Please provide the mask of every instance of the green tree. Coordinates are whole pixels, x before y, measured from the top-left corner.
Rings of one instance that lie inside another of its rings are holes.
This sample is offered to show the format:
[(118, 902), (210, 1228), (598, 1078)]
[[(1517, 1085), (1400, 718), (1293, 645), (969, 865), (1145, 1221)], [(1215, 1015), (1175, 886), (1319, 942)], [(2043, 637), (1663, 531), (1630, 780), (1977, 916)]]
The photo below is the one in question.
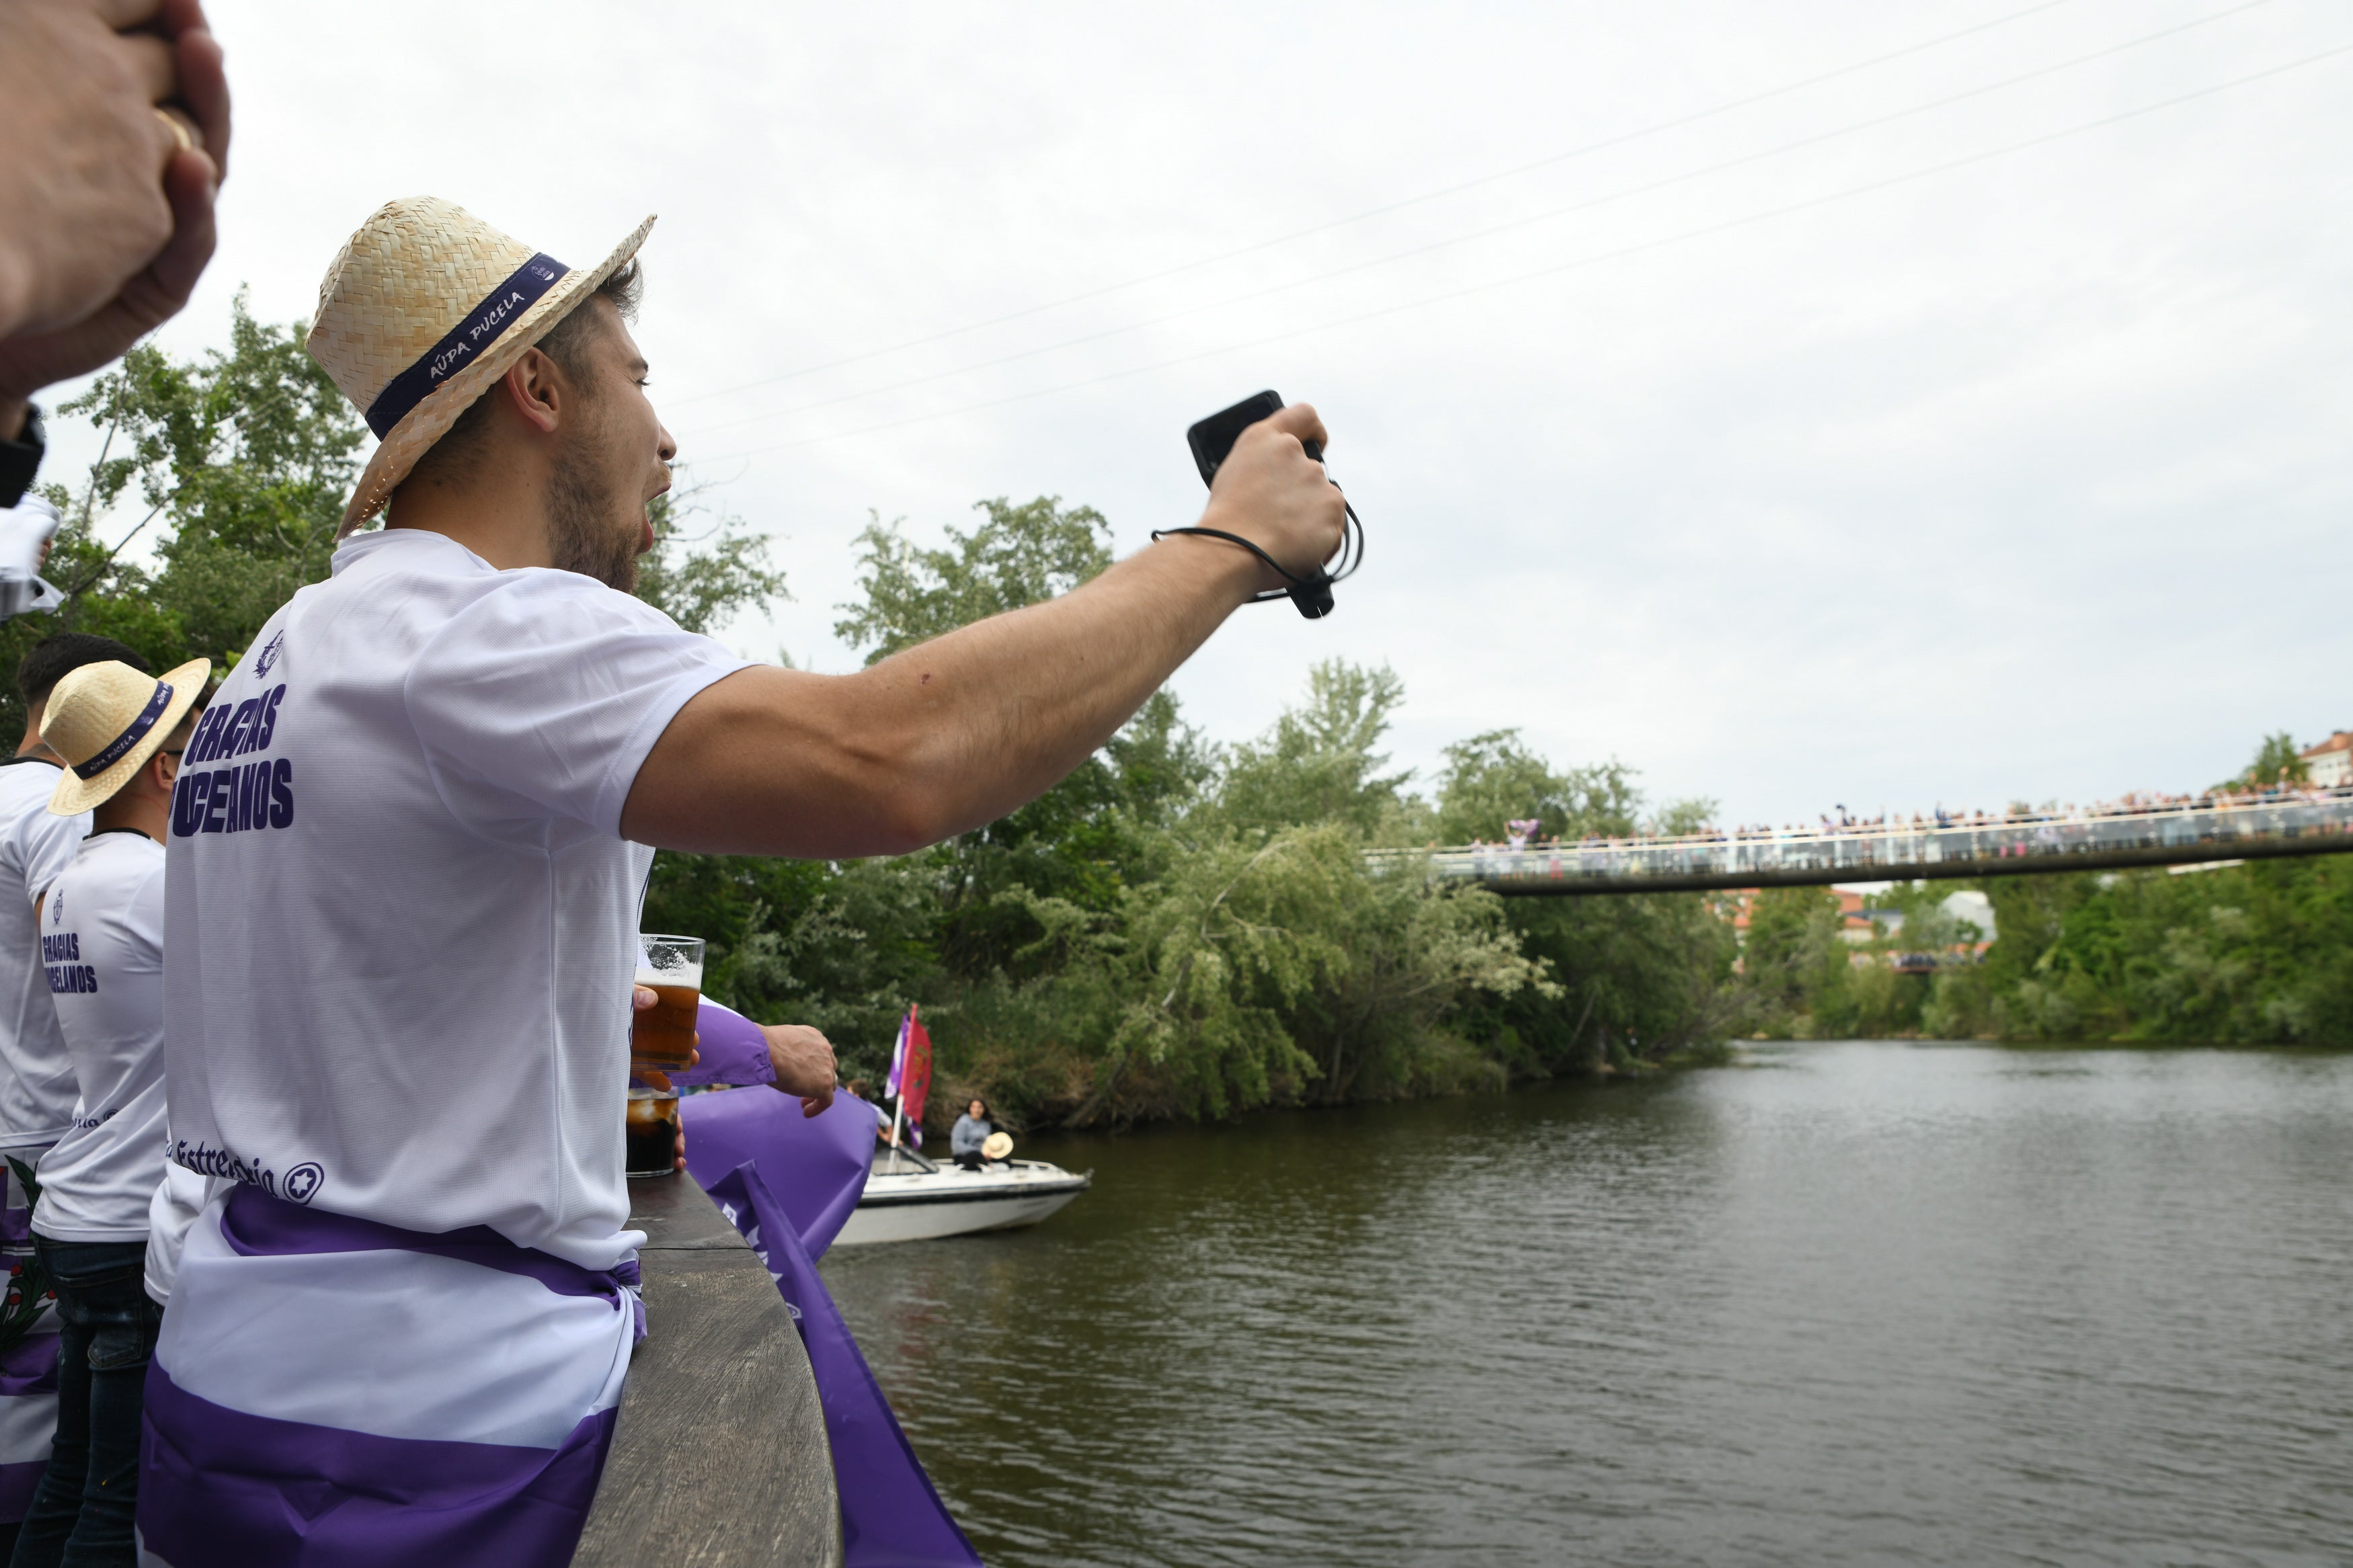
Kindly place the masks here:
[(978, 620), (1060, 595), (1107, 569), (1111, 563), (1109, 523), (1091, 507), (1061, 508), (1059, 498), (1041, 497), (1018, 507), (1003, 498), (976, 503), (987, 520), (972, 532), (946, 527), (947, 548), (921, 549), (906, 539), (901, 521), (884, 525), (876, 515), (858, 536), (862, 568), (860, 602), (836, 606), (844, 613), (834, 631), (853, 647), (865, 647), (867, 664)]
[(1442, 1025), (1471, 994), (1558, 994), (1541, 963), (1525, 956), (1502, 917), (1501, 901), (1481, 889), (1432, 887), (1419, 879), (1368, 868), (1360, 840), (1343, 822), (1289, 826), (1266, 836), (1223, 834), (1173, 862), (1165, 883), (1132, 893), (1124, 933), (1097, 948), (1111, 986), (1123, 997), (1095, 1108), (1115, 1104), (1122, 1074), (1131, 1072), (1187, 1115), (1218, 1115), (1276, 1100), (1336, 1101), (1446, 1087), (1493, 1069), (1473, 1065), (1469, 1047)]
[[(1546, 761), (1528, 749), (1515, 728), (1485, 732), (1444, 748), (1435, 826), (1440, 841), (1449, 845), (1501, 839), (1510, 820), (1538, 820), (1540, 834), (1572, 840), (1592, 836), (1626, 837), (1635, 833), (1643, 810), (1636, 771), (1617, 759), (1556, 773)], [(1655, 831), (1675, 833), (1697, 830), (1714, 812), (1712, 801), (1670, 802), (1650, 824)]]
[(1404, 790), (1410, 772), (1386, 773), (1390, 758), (1377, 749), (1404, 698), (1403, 681), (1388, 667), (1369, 669), (1333, 658), (1311, 668), (1307, 701), (1284, 712), (1263, 738), (1233, 747), (1219, 790), (1218, 811), (1222, 821), (1237, 826), (1268, 829), (1294, 825), (1342, 823), (1364, 842), (1404, 843), (1423, 825)]
[(1746, 936), (1740, 953), (1743, 980), (1757, 1026), (1775, 1034), (1835, 1032), (1850, 967), (1850, 950), (1841, 936), (1842, 918), (1838, 897), (1826, 888), (1797, 887), (1761, 889), (1748, 902)]
[[(1733, 1016), (1725, 987), (1734, 952), (1733, 932), (1710, 901), (1693, 894), (1506, 900), (1507, 919), (1526, 953), (1546, 963), (1564, 991), (1558, 998), (1531, 990), (1490, 1005), (1477, 1027), (1493, 1052), (1515, 1071), (1553, 1072), (1659, 1059), (1721, 1032)], [(1483, 733), (1446, 748), (1435, 816), (1437, 836), (1446, 844), (1500, 838), (1509, 820), (1536, 818), (1542, 833), (1567, 839), (1632, 835), (1644, 813), (1634, 771), (1617, 760), (1560, 771), (1527, 747), (1514, 729)], [(1705, 802), (1672, 804), (1655, 825), (1669, 832), (1695, 826), (1709, 810)]]
[(2309, 784), (2311, 775), (2290, 732), (2283, 731), (2264, 736), (2246, 771), (2238, 778), (2225, 783), (2217, 788), (2264, 788), (2275, 785)]
[[(1183, 723), (1174, 699), (1161, 693), (1105, 748), (1040, 797), (996, 822), (951, 840), (921, 858), (944, 911), (935, 942), (941, 960), (954, 973), (975, 983), (999, 973), (1031, 978), (1052, 960), (1039, 913), (1049, 900), (1106, 917), (1149, 856), (1141, 828), (1179, 808), (1208, 774), (1207, 750)], [(976, 621), (1068, 592), (1110, 565), (1109, 524), (1092, 507), (1063, 508), (1058, 498), (1041, 497), (1018, 506), (1002, 498), (977, 503), (985, 521), (970, 532), (949, 527), (944, 548), (918, 548), (898, 525), (872, 521), (861, 533), (860, 599), (842, 605), (836, 633), (866, 651), (869, 663)]]
[[(304, 329), (257, 322), (240, 292), (232, 306), (228, 349), (176, 362), (151, 344), (138, 347), (58, 413), (89, 420), (102, 432), (100, 455), (79, 488), (52, 483), (44, 491), (66, 517), (46, 574), (69, 597), (54, 616), (22, 616), (0, 629), (0, 658), (11, 662), (51, 630), (81, 629), (118, 637), (160, 668), (202, 655), (225, 672), (263, 623), (297, 588), (326, 576), (337, 524), (355, 476), (364, 427), (301, 344)], [(22, 725), (13, 691), (0, 706), (0, 724)], [(130, 544), (151, 544), (153, 567), (125, 559)], [(142, 515), (126, 528), (116, 514), (127, 504)]]
[(789, 598), (785, 573), (770, 566), (768, 539), (748, 531), (739, 518), (719, 514), (700, 532), (686, 531), (696, 518), (710, 513), (705, 485), (693, 482), (657, 497), (649, 511), (655, 535), (654, 548), (639, 560), (636, 595), (669, 615), (683, 630), (708, 635), (742, 611)]

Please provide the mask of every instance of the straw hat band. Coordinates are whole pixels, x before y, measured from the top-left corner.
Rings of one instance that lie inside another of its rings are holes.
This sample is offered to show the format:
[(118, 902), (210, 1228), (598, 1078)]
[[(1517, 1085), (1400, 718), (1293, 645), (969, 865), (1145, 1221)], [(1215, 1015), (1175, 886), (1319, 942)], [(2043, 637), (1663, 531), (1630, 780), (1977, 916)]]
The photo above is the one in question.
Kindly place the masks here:
[(94, 779), (106, 772), (133, 749), (152, 730), (172, 705), (174, 687), (166, 681), (157, 681), (153, 698), (142, 710), (120, 735), (86, 761), (74, 764), (74, 772), (84, 780)]
[(425, 398), (471, 363), (571, 269), (542, 253), (533, 255), (489, 294), (463, 320), (416, 362), (393, 378), (367, 408), (364, 419), (380, 440)]
[(166, 672), (159, 680), (121, 661), (106, 660), (69, 670), (49, 694), (40, 729), (41, 739), (66, 766), (50, 795), (49, 813), (66, 817), (90, 811), (123, 789), (167, 742), (201, 695), (210, 672), (210, 660), (198, 658)]

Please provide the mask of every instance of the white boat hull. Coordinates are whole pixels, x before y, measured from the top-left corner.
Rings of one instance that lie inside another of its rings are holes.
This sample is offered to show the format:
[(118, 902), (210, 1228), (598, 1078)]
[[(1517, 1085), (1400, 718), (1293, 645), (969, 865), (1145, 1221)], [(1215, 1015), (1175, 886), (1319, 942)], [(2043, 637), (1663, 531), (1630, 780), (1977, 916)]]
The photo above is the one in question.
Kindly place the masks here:
[(951, 1166), (892, 1175), (879, 1169), (871, 1178), (860, 1205), (833, 1243), (838, 1247), (927, 1239), (1033, 1226), (1061, 1209), (1091, 1185), (1091, 1175), (1071, 1173), (1051, 1165), (1027, 1162), (973, 1173)]

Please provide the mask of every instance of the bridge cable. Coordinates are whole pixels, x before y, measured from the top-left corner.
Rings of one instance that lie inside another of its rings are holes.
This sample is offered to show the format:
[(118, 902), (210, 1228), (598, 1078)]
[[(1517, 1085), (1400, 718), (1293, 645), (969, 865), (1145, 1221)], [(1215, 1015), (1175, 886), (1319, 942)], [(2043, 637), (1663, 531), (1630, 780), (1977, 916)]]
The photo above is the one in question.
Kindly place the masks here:
[(693, 437), (854, 402), (1086, 345), (1398, 262), (1629, 199), (1880, 127), (2082, 66), (2273, 4), (2274, 0), (2245, 0), (2235, 6), (2088, 53), (1940, 98), (1637, 185), (1320, 272), (1251, 289), (1140, 321), (944, 370), (760, 414), (749, 415), (688, 430), (685, 437)]
[(1841, 202), (2049, 144), (2184, 105), (2353, 53), (2351, 43), (2162, 100), (2014, 142), (1813, 197), (1645, 241), (1324, 321), (1041, 388), (855, 428), (800, 437), (697, 460), (704, 463), (727, 461), (901, 428), (1026, 402), (1384, 318), (1666, 247)]
[(1250, 244), (964, 325), (675, 401), (670, 406), (678, 407), (806, 376), (964, 335), (1189, 272), (1587, 156), (1767, 101), (2011, 24), (2073, 2), (2069, 0), (2042, 0), (2037, 4), (1995, 18), (1760, 92), (1578, 146), (1527, 163), (1428, 191)]

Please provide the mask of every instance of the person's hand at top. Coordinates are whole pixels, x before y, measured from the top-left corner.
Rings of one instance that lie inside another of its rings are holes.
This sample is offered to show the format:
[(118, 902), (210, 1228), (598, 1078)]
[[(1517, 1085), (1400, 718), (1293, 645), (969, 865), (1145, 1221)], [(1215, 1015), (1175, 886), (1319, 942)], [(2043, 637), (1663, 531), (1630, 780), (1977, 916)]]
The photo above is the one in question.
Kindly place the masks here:
[[(1250, 540), (1298, 577), (1310, 577), (1340, 549), (1345, 527), (1345, 500), (1318, 461), (1306, 456), (1303, 444), (1311, 442), (1326, 450), (1329, 436), (1312, 405), (1294, 404), (1244, 430), (1216, 473), (1202, 524)], [(1282, 578), (1261, 563), (1257, 591), (1288, 586)]]
[(21, 404), (43, 385), (102, 366), (184, 306), (215, 247), (214, 198), (227, 164), (231, 113), (222, 57), (197, 0), (0, 0), (0, 437), (13, 437), (23, 418)]
[(800, 1098), (805, 1117), (816, 1117), (832, 1104), (838, 1078), (838, 1064), (833, 1047), (823, 1033), (808, 1026), (760, 1026), (767, 1042), (776, 1090)]

